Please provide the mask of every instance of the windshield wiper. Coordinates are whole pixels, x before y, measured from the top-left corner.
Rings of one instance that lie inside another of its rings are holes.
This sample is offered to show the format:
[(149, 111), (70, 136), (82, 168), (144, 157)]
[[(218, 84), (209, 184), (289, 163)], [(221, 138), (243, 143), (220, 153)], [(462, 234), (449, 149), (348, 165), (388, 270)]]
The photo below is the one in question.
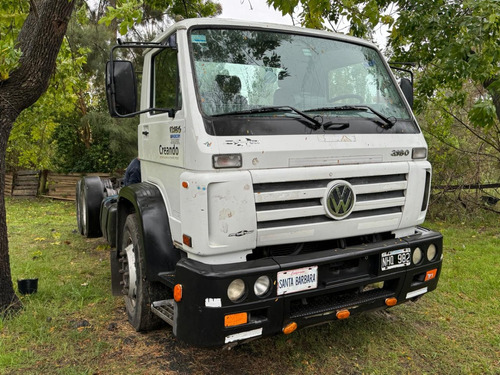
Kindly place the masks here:
[(387, 117), (371, 107), (366, 105), (343, 105), (345, 106), (324, 107), (306, 110), (306, 112), (327, 111), (369, 111), (377, 116), (381, 121), (375, 121), (378, 125), (385, 129), (389, 129), (393, 127), (397, 121), (397, 119), (393, 117)]
[(295, 112), (309, 122), (305, 125), (314, 130), (317, 130), (322, 127), (322, 123), (314, 118), (295, 108), (290, 106), (265, 106), (267, 107), (262, 107), (245, 110), (232, 112), (224, 113), (213, 115), (213, 117), (217, 117), (237, 115), (247, 114), (266, 113), (270, 112), (283, 111), (285, 110), (289, 112)]
[[(348, 123), (338, 123), (330, 121), (323, 124), (323, 129), (326, 130), (332, 129), (333, 130), (342, 130), (347, 128), (351, 125)], [(334, 126), (336, 127), (333, 127)]]

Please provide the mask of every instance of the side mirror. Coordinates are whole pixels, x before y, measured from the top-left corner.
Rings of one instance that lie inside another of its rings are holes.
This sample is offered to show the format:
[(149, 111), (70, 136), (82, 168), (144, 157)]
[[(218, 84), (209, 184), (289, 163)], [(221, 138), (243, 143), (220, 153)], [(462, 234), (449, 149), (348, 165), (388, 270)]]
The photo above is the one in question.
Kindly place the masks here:
[(401, 78), (400, 85), (400, 87), (408, 103), (413, 110), (413, 102), (414, 98), (413, 91), (413, 85), (410, 79), (405, 78)]
[(109, 112), (112, 117), (130, 117), (136, 114), (137, 100), (137, 92), (135, 71), (130, 61), (124, 61), (114, 60), (112, 64), (108, 60), (106, 67), (106, 93)]

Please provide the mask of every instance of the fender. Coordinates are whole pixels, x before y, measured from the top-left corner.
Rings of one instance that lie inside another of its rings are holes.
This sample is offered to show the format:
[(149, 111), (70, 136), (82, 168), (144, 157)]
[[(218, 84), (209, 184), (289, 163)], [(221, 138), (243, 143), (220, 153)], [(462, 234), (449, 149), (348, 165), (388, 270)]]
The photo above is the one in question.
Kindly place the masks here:
[(174, 247), (169, 224), (169, 220), (166, 207), (162, 196), (159, 189), (153, 184), (146, 182), (142, 182), (122, 188), (119, 193), (117, 215), (117, 252), (121, 249), (124, 225), (127, 215), (135, 212), (138, 216), (142, 237), (142, 245), (143, 245), (147, 278), (151, 281), (161, 281), (158, 273), (173, 271), (180, 257), (180, 251)]

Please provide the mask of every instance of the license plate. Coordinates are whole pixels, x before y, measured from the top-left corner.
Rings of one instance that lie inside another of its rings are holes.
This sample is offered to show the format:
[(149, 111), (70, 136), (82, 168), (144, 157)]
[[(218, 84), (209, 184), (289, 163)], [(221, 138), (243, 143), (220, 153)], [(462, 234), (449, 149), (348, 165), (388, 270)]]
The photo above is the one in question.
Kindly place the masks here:
[(277, 295), (283, 295), (302, 291), (317, 288), (318, 270), (318, 266), (311, 266), (298, 269), (291, 270), (278, 272), (277, 277)]
[(400, 249), (382, 253), (381, 256), (381, 270), (383, 271), (403, 267), (409, 266), (411, 263), (411, 248), (403, 248), (405, 249)]

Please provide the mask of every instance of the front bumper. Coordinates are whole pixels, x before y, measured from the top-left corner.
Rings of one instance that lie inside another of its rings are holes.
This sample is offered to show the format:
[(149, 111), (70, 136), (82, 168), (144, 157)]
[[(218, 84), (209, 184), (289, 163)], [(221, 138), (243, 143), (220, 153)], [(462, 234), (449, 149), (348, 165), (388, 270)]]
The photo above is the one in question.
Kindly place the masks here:
[[(396, 298), (399, 304), (418, 297), (435, 289), (439, 279), (442, 262), (442, 234), (419, 227), (417, 233), (411, 236), (369, 244), (300, 255), (266, 258), (242, 263), (222, 265), (209, 265), (188, 259), (182, 259), (177, 265), (175, 283), (182, 285), (183, 295), (181, 301), (175, 304), (174, 333), (179, 339), (195, 346), (217, 346), (230, 345), (250, 339), (268, 336), (281, 332), (288, 323), (295, 322), (301, 328), (338, 319), (336, 313), (340, 310), (349, 310), (350, 316), (365, 311), (387, 308), (386, 302), (387, 298)], [(315, 289), (277, 296), (277, 275), (279, 271), (299, 269), (311, 266), (318, 266), (317, 285)], [(423, 250), (424, 258), (418, 265), (411, 264), (393, 269), (382, 270), (380, 254), (409, 247), (412, 253), (418, 247)], [(247, 292), (244, 299), (236, 304), (227, 297), (227, 286), (237, 277), (245, 282)], [(273, 283), (270, 291), (263, 297), (257, 297), (252, 290), (257, 277), (267, 275)], [(230, 314), (247, 313), (248, 318), (245, 324), (225, 327), (225, 317)], [(436, 256), (430, 262), (424, 254), (431, 243), (437, 248)]]

